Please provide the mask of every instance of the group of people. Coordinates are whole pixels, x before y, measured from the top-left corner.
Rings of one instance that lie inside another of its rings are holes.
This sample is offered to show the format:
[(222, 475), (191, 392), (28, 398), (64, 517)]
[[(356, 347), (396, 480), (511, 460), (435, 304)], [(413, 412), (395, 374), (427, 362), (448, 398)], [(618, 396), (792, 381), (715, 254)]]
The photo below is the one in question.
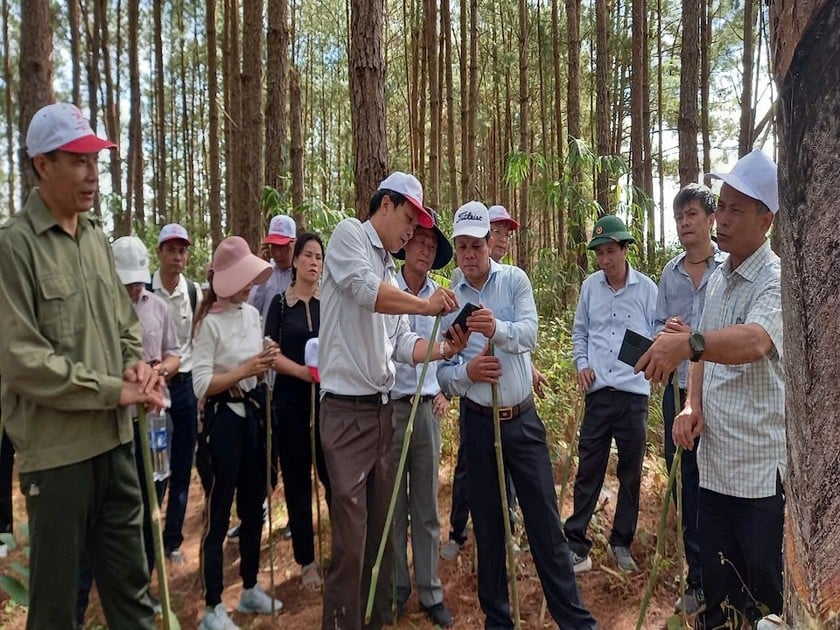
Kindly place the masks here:
[[(674, 217), (683, 251), (666, 265), (658, 286), (627, 262), (633, 237), (619, 217), (607, 214), (595, 223), (590, 244), (600, 268), (583, 282), (571, 336), (577, 380), (585, 400), (572, 514), (561, 523), (546, 432), (534, 402), (548, 382), (530, 360), (537, 343), (538, 319), (532, 286), (524, 270), (504, 262), (511, 233), (520, 227), (504, 207), (469, 200), (454, 212), (452, 234), (445, 234), (436, 211), (424, 205), (422, 184), (410, 173), (392, 172), (371, 197), (368, 219), (343, 219), (325, 246), (316, 233), (298, 233), (293, 218), (277, 215), (268, 226), (267, 261), (238, 236), (226, 237), (214, 251), (206, 291), (183, 276), (192, 240), (178, 223), (162, 227), (157, 244), (158, 270), (150, 278), (146, 245), (133, 235), (109, 242), (91, 209), (98, 185), (97, 153), (115, 146), (96, 136), (77, 108), (59, 102), (35, 113), (25, 145), (39, 182), (22, 211), (0, 228), (0, 374), (4, 434), (0, 458), (7, 462), (14, 446), (31, 536), (28, 628), (72, 628), (82, 620), (91, 576), (95, 578), (110, 627), (153, 628), (157, 604), (148, 589), (154, 558), (136, 411), (167, 408), (172, 421), (170, 476), (155, 487), (158, 502), (168, 493), (163, 539), (166, 558), (179, 564), (192, 466), (196, 460), (205, 492), (205, 526), (200, 554), (206, 607), (199, 626), (205, 630), (236, 628), (224, 601), (223, 546), (226, 536), (238, 538), (242, 587), (238, 611), (271, 615), (284, 605), (257, 582), (266, 500), (282, 476), (293, 550), (304, 588), (324, 590), (322, 628), (378, 628), (403, 616), (414, 583), (421, 608), (435, 625), (453, 625), (439, 575), (439, 559), (453, 559), (467, 538), (466, 523), (471, 512), (478, 560), (477, 591), (487, 628), (513, 628), (505, 550), (505, 519), (516, 525), (515, 510), (503, 515), (494, 444), (494, 414), (499, 420), (507, 504), (518, 507), (549, 612), (561, 628), (597, 628), (596, 620), (581, 600), (575, 575), (592, 569), (590, 525), (605, 477), (613, 439), (617, 445), (619, 489), (607, 552), (623, 572), (639, 571), (631, 551), (636, 530), (651, 381), (667, 383), (663, 405), (668, 465), (680, 446), (688, 589), (675, 608), (698, 614), (705, 629), (781, 610), (785, 456), (779, 262), (765, 238), (779, 208), (775, 165), (759, 150), (746, 155), (726, 174), (718, 200), (705, 186), (689, 185), (674, 200)], [(441, 546), (438, 498), (440, 422), (454, 396), (460, 398), (460, 437), (449, 541)], [(314, 547), (312, 479), (324, 487), (331, 528), (330, 568), (323, 574)], [(634, 367), (618, 359), (627, 329), (654, 341)], [(456, 269), (446, 289), (429, 274), (448, 265), (454, 254)], [(372, 579), (377, 579), (371, 619), (366, 623), (364, 607)], [(384, 531), (393, 488), (399, 488), (392, 529)], [(10, 513), (0, 504), (0, 526), (11, 528)], [(317, 370), (306, 351), (318, 338)], [(384, 537), (381, 571), (371, 572)], [(229, 531), (233, 501), (240, 524)], [(405, 446), (405, 467), (400, 480), (395, 475)]]

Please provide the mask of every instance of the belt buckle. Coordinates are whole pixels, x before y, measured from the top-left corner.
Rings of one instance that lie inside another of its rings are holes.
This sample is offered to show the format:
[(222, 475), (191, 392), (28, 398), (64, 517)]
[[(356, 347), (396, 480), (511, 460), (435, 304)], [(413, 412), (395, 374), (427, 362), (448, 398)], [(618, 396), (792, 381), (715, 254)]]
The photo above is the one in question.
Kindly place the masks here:
[(503, 407), (499, 409), (499, 420), (504, 421), (509, 420), (513, 418), (514, 412), (513, 414), (514, 408), (512, 407)]

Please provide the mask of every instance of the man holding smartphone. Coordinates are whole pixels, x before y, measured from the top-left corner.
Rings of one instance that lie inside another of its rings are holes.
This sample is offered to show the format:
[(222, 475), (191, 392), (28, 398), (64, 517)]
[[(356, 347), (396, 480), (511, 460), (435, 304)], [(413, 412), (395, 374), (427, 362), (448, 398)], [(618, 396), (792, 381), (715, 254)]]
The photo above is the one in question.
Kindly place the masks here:
[[(563, 627), (582, 629), (597, 627), (595, 620), (581, 602), (561, 526), (544, 425), (536, 412), (532, 391), (530, 354), (537, 341), (537, 314), (531, 283), (519, 267), (498, 264), (489, 257), (493, 244), (487, 207), (478, 202), (468, 202), (455, 212), (453, 233), (457, 262), (464, 276), (453, 288), (460, 304), (472, 303), (481, 306), (466, 319), (470, 336), (465, 348), (438, 367), (438, 379), (445, 392), (463, 397), (465, 412), (465, 438), (471, 506), (478, 554), (478, 595), (489, 628), (514, 628), (508, 601), (503, 519), (494, 448), (493, 385), (497, 385), (504, 462), (516, 486), (533, 557), (551, 615)], [(455, 314), (443, 318), (445, 328), (456, 319)], [(495, 351), (489, 352), (491, 341)]]

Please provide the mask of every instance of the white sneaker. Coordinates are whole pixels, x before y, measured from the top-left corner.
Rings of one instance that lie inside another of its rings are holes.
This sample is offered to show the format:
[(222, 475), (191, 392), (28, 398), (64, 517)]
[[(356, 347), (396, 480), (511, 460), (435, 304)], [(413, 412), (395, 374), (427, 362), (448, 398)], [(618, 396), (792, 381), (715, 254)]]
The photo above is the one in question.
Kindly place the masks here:
[(590, 571), (592, 568), (592, 561), (589, 555), (581, 556), (570, 549), (570, 557), (572, 564), (574, 573), (578, 574)]
[(213, 608), (207, 607), (205, 611), (205, 615), (199, 627), (199, 630), (239, 630), (239, 628), (229, 617), (224, 602), (218, 604)]
[(248, 613), (269, 614), (281, 612), (283, 608), (283, 602), (277, 599), (272, 599), (257, 583), (253, 588), (247, 589), (243, 589), (238, 607), (238, 612)]

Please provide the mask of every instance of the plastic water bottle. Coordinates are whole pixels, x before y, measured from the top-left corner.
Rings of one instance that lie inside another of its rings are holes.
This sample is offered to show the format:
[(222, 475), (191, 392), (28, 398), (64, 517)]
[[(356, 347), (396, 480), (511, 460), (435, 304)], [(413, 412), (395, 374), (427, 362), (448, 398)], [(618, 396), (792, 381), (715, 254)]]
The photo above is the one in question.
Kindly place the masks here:
[(159, 412), (152, 412), (147, 415), (149, 430), (149, 443), (152, 457), (153, 477), (156, 482), (166, 479), (171, 475), (170, 460), (171, 453), (170, 446), (171, 422), (167, 408), (171, 406), (171, 399), (168, 391), (166, 388), (163, 392), (164, 408)]

